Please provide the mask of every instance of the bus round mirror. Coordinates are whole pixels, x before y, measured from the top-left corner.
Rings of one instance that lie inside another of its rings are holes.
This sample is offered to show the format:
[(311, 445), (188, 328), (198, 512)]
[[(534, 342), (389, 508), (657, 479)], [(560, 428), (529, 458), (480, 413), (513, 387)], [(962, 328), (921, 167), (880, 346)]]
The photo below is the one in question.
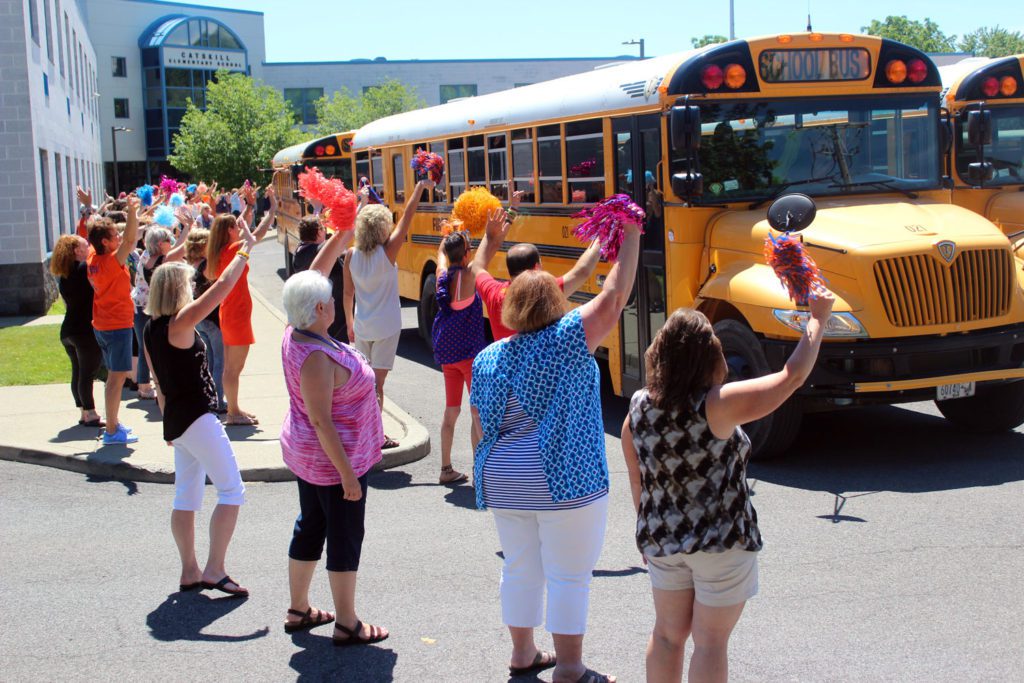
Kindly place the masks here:
[(809, 196), (798, 193), (791, 193), (783, 196), (775, 200), (768, 209), (767, 216), (770, 226), (776, 230), (786, 232), (794, 232), (802, 230), (809, 226), (814, 221), (816, 214), (816, 204)]

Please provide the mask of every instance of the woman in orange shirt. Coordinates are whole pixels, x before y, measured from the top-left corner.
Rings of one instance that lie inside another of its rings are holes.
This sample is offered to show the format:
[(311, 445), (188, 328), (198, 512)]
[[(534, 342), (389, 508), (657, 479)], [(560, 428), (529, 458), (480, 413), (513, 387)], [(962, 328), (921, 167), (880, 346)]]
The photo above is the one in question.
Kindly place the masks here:
[[(244, 367), (250, 346), (255, 342), (251, 323), (252, 301), (247, 282), (248, 264), (243, 273), (220, 307), (220, 323), (224, 347), (223, 387), (227, 404), (226, 425), (257, 425), (258, 421), (254, 415), (241, 410), (238, 400), (240, 375)], [(206, 277), (212, 280), (218, 278), (244, 244), (242, 237), (248, 230), (247, 219), (251, 219), (255, 202), (255, 189), (245, 198), (246, 206), (239, 219), (229, 213), (216, 216), (210, 232), (207, 250), (207, 268)], [(273, 188), (268, 186), (266, 196), (270, 203), (267, 213), (252, 235), (258, 243), (273, 222), (278, 207)]]

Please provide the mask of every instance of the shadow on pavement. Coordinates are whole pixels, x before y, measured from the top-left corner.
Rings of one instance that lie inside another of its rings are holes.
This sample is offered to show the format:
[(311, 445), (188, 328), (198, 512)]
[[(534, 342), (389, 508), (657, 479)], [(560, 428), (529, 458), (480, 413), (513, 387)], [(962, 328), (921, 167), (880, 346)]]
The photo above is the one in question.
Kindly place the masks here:
[(200, 593), (176, 593), (169, 594), (165, 601), (147, 616), (147, 624), (154, 639), (167, 642), (176, 641), (241, 642), (268, 636), (269, 626), (244, 635), (226, 635), (202, 633), (203, 629), (244, 604), (245, 600), (232, 597), (227, 597), (214, 599)]
[(397, 354), (404, 359), (438, 371), (438, 382), (442, 381), (440, 375), (440, 368), (435, 362), (432, 352), (420, 336), (417, 328), (404, 328), (401, 332)]
[(102, 428), (94, 427), (88, 427), (76, 424), (62, 429), (53, 437), (48, 440), (49, 443), (64, 443), (75, 442), (99, 438)]
[(138, 484), (133, 481), (118, 479), (106, 476), (92, 474), (88, 474), (86, 477), (86, 482), (91, 483), (115, 483), (123, 485), (126, 489), (125, 493), (129, 496), (135, 496), (138, 492)]
[(1024, 434), (1013, 432), (997, 434), (973, 434), (957, 429), (943, 418), (892, 406), (886, 406), (805, 416), (804, 426), (794, 447), (780, 458), (750, 463), (748, 477), (788, 487), (833, 493), (837, 496), (836, 510), (827, 519), (839, 518), (845, 493), (886, 491), (916, 493), (998, 485), (1024, 480)]
[(386, 683), (394, 680), (394, 668), (397, 661), (397, 655), (393, 650), (384, 648), (379, 645), (340, 647), (333, 646), (331, 638), (314, 634), (307, 631), (292, 635), (292, 642), (302, 649), (290, 657), (289, 666), (298, 674), (297, 681), (329, 680), (356, 683)]

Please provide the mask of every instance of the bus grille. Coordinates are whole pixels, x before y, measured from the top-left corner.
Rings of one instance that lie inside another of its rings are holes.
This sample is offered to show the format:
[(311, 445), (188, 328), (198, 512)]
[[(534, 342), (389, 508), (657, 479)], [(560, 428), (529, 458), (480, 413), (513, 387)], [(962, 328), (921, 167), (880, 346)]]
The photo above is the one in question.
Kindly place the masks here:
[(932, 254), (920, 254), (880, 260), (874, 264), (874, 272), (880, 295), (890, 323), (897, 327), (905, 327), (969, 322), (1005, 315), (1009, 309), (1015, 278), (1012, 258), (1008, 250), (996, 249), (961, 251), (948, 267)]

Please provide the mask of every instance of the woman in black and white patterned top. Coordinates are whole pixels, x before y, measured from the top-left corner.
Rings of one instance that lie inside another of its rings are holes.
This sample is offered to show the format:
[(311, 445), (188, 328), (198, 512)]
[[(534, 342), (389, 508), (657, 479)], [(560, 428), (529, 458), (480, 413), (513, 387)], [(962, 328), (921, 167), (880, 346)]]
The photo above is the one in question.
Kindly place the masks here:
[(691, 634), (695, 644), (689, 672), (690, 680), (726, 681), (728, 676), (728, 640), (747, 600), (757, 593), (757, 552), (763, 547), (745, 476), (751, 441), (739, 426), (771, 414), (803, 384), (814, 365), (834, 297), (822, 289), (810, 303), (811, 316), (804, 334), (782, 371), (757, 378), (725, 384), (727, 368), (720, 343), (709, 320), (700, 312), (680, 308), (668, 319), (645, 354), (649, 385), (633, 395), (622, 431), (622, 445), (637, 513), (636, 542), (648, 566), (657, 617), (647, 651), (647, 680), (681, 681), (686, 640)]

